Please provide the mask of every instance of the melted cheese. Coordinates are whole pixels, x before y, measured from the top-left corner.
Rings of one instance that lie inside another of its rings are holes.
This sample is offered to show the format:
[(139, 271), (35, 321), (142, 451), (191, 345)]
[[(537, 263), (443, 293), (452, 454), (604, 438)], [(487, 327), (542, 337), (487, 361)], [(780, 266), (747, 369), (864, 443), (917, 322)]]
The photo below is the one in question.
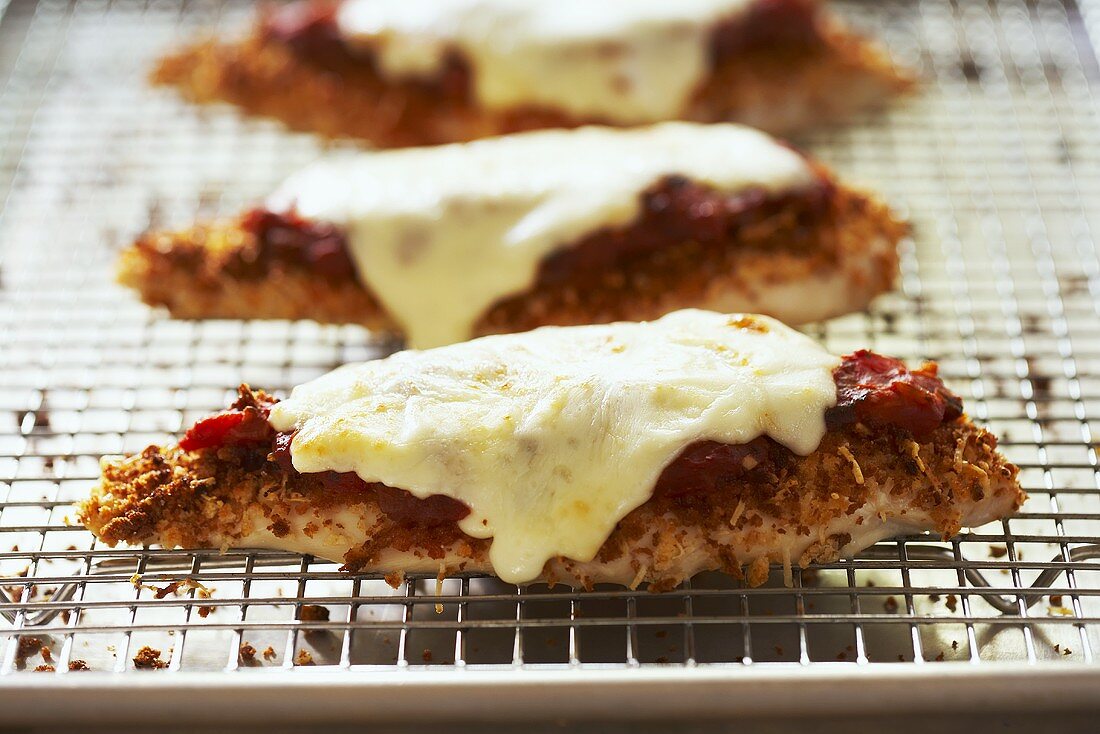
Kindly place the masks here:
[(449, 53), (457, 50), (472, 68), (473, 90), (479, 103), (490, 110), (533, 106), (562, 110), (580, 119), (597, 119), (626, 125), (680, 118), (708, 70), (709, 40), (716, 23), (740, 16), (754, 0), (404, 0), (348, 0), (338, 10), (337, 24), (348, 44), (371, 52), (383, 72), (393, 78), (434, 78), (442, 72)]
[(764, 433), (802, 456), (816, 449), (825, 431), (824, 411), (836, 403), (832, 372), (840, 361), (808, 338), (772, 319), (689, 310), (676, 312), (654, 322), (543, 329), (521, 334), (488, 337), (439, 349), (401, 352), (382, 360), (346, 366), (294, 390), (289, 399), (274, 406), (270, 420), (278, 431), (299, 430), (290, 448), (294, 465), (300, 472), (355, 472), (363, 479), (405, 489), (421, 498), (438, 493), (460, 500), (472, 509), (459, 528), (475, 538), (492, 538), (490, 557), (497, 576), (517, 584), (537, 578), (547, 560), (559, 556), (581, 561), (591, 560), (621, 518), (648, 499), (662, 470), (688, 445), (700, 439), (742, 444)]
[(809, 185), (816, 177), (804, 158), (760, 132), (739, 126), (668, 123), (632, 130), (593, 127), (570, 131), (544, 131), (439, 147), (357, 154), (323, 160), (290, 178), (266, 203), (274, 212), (296, 208), (300, 215), (343, 225), (359, 275), (406, 334), (410, 347), (432, 347), (469, 339), (478, 320), (495, 302), (529, 288), (545, 255), (599, 229), (627, 224), (639, 214), (640, 193), (666, 175), (680, 174), (729, 192), (758, 187), (773, 192)]

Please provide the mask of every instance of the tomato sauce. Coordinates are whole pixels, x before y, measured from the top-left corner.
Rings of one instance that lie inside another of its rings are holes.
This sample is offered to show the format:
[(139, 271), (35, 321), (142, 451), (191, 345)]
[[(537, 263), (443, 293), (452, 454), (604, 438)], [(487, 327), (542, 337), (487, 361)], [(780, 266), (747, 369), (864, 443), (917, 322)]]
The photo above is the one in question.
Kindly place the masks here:
[(872, 426), (890, 426), (906, 430), (918, 438), (925, 436), (943, 423), (953, 421), (962, 415), (962, 399), (946, 388), (938, 376), (936, 364), (929, 364), (912, 371), (899, 360), (864, 350), (860, 350), (846, 357), (834, 373), (837, 389), (838, 403), (825, 414), (828, 425), (834, 427), (859, 421)]
[(303, 267), (330, 280), (356, 279), (356, 270), (349, 253), (346, 236), (341, 228), (333, 224), (306, 219), (293, 212), (280, 214), (262, 209), (255, 209), (245, 214), (241, 222), (241, 228), (255, 236), (258, 250), (257, 256), (252, 263), (242, 263), (241, 275), (258, 275), (265, 272), (272, 260)]

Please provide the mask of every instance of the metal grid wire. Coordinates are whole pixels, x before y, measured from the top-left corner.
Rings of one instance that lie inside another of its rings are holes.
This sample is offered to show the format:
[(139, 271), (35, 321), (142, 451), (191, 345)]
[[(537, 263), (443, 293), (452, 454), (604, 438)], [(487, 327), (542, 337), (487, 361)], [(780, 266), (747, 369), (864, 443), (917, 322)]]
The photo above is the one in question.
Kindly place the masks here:
[[(42, 646), (63, 676), (74, 659), (96, 670), (131, 671), (139, 648), (154, 647), (171, 670), (262, 671), (327, 666), (388, 670), (412, 667), (734, 665), (950, 661), (1091, 664), (1100, 649), (1100, 565), (1089, 558), (1100, 538), (1100, 488), (1094, 439), (1100, 407), (1100, 133), (1097, 56), (1087, 28), (1100, 31), (1100, 2), (1048, 0), (871, 0), (840, 5), (845, 15), (887, 41), (896, 58), (925, 75), (924, 93), (883, 117), (816, 135), (803, 143), (842, 173), (882, 192), (915, 223), (914, 239), (904, 245), (902, 291), (880, 299), (870, 314), (846, 317), (810, 330), (837, 352), (866, 346), (914, 360), (936, 358), (948, 383), (966, 397), (973, 416), (998, 434), (1032, 497), (1020, 514), (943, 543), (922, 535), (881, 544), (859, 560), (795, 572), (793, 589), (778, 580), (755, 590), (706, 574), (663, 596), (606, 588), (579, 594), (544, 587), (518, 588), (485, 578), (418, 579), (392, 590), (376, 577), (342, 575), (334, 564), (268, 552), (233, 553), (108, 549), (71, 521), (74, 502), (85, 496), (98, 473), (98, 457), (170, 440), (189, 422), (224, 405), (241, 380), (282, 392), (343, 362), (378, 356), (383, 348), (361, 329), (278, 322), (180, 322), (148, 310), (110, 282), (115, 252), (141, 230), (234, 212), (321, 151), (316, 140), (222, 109), (196, 110), (143, 82), (154, 55), (204, 29), (239, 31), (252, 11), (246, 6), (167, 0), (0, 0), (0, 572), (3, 576), (0, 673), (21, 675), (43, 664)], [(1052, 587), (1037, 596), (1021, 592), (1035, 582)], [(257, 652), (252, 662), (239, 657), (245, 642)], [(186, 579), (201, 583), (171, 591), (169, 583)]]

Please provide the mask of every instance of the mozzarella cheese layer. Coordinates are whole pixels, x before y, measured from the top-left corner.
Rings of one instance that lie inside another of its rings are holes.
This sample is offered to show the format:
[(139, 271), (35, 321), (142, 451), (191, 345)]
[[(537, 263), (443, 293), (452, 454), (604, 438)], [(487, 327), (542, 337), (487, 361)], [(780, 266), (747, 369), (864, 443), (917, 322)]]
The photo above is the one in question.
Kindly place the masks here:
[(289, 399), (274, 406), (269, 420), (278, 431), (298, 430), (290, 448), (294, 466), (300, 472), (356, 472), (362, 479), (408, 490), (419, 498), (439, 493), (464, 502), (472, 512), (458, 524), (471, 537), (492, 539), (490, 557), (497, 576), (517, 584), (536, 579), (548, 559), (559, 556), (581, 561), (591, 560), (621, 518), (648, 499), (662, 470), (688, 445), (701, 439), (743, 444), (764, 433), (802, 456), (815, 450), (826, 430), (824, 413), (837, 399), (832, 373), (840, 360), (803, 335), (770, 318), (684, 310), (652, 322), (541, 329), (521, 334), (488, 337), (439, 349), (401, 352), (382, 360), (346, 366), (293, 390)]
[(681, 117), (692, 95), (707, 73), (711, 32), (719, 21), (740, 17), (754, 0), (461, 0), (348, 0), (339, 7), (336, 24), (348, 44), (372, 53), (383, 73), (396, 78), (434, 78), (444, 69), (448, 54), (457, 51), (471, 66), (473, 90), (479, 103), (490, 110), (534, 106), (562, 110), (579, 118), (594, 118), (628, 125)]
[(344, 226), (359, 275), (406, 334), (407, 344), (420, 349), (469, 339), (478, 320), (495, 302), (531, 287), (544, 256), (604, 227), (622, 226), (638, 216), (642, 192), (666, 175), (679, 174), (728, 192), (760, 187), (772, 193), (810, 185), (816, 177), (805, 158), (760, 132), (740, 126), (668, 123), (634, 130), (592, 127), (569, 131), (544, 131), (439, 147), (356, 154), (323, 160), (291, 177), (266, 203), (274, 212), (296, 208), (301, 215)]

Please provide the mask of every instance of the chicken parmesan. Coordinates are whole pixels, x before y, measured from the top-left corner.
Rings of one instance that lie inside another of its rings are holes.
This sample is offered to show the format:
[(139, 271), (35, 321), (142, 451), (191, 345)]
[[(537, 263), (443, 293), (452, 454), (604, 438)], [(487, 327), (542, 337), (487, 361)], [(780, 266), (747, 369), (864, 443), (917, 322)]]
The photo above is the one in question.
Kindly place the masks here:
[(594, 124), (633, 125), (677, 119), (705, 122), (737, 121), (784, 134), (877, 107), (912, 85), (911, 79), (892, 65), (879, 47), (848, 30), (816, 0), (469, 0), (302, 0), (277, 8), (266, 8), (244, 41), (207, 40), (164, 57), (153, 74), (154, 82), (175, 86), (194, 102), (228, 101), (250, 113), (278, 118), (292, 127), (336, 137), (364, 138), (380, 148), (438, 144), (526, 130)]
[(684, 307), (767, 313), (789, 323), (802, 323), (861, 309), (876, 295), (890, 288), (897, 268), (896, 243), (906, 230), (877, 199), (842, 185), (820, 165), (758, 131), (731, 124), (704, 125), (674, 122), (627, 130), (604, 127), (532, 132), (439, 147), (345, 154), (326, 158), (292, 176), (260, 207), (230, 221), (144, 235), (120, 257), (120, 281), (139, 291), (143, 300), (184, 318), (285, 318), (356, 324), (403, 335), (410, 347), (434, 347), (485, 334), (524, 331), (540, 326), (652, 319)]
[(960, 399), (945, 387), (932, 363), (912, 370), (898, 360), (865, 351), (835, 357), (807, 337), (767, 317), (686, 310), (649, 322), (536, 329), (346, 366), (295, 389), (285, 401), (243, 386), (229, 409), (196, 422), (176, 445), (103, 460), (103, 477), (79, 511), (84, 524), (103, 541), (191, 548), (263, 547), (305, 553), (343, 563), (349, 572), (386, 574), (392, 581), (409, 572), (492, 574), (509, 583), (558, 582), (585, 588), (604, 582), (663, 591), (703, 570), (720, 570), (758, 586), (771, 567), (835, 561), (898, 533), (929, 531), (944, 538), (1013, 513), (1024, 499), (1015, 467), (997, 452), (995, 438), (965, 418)]

